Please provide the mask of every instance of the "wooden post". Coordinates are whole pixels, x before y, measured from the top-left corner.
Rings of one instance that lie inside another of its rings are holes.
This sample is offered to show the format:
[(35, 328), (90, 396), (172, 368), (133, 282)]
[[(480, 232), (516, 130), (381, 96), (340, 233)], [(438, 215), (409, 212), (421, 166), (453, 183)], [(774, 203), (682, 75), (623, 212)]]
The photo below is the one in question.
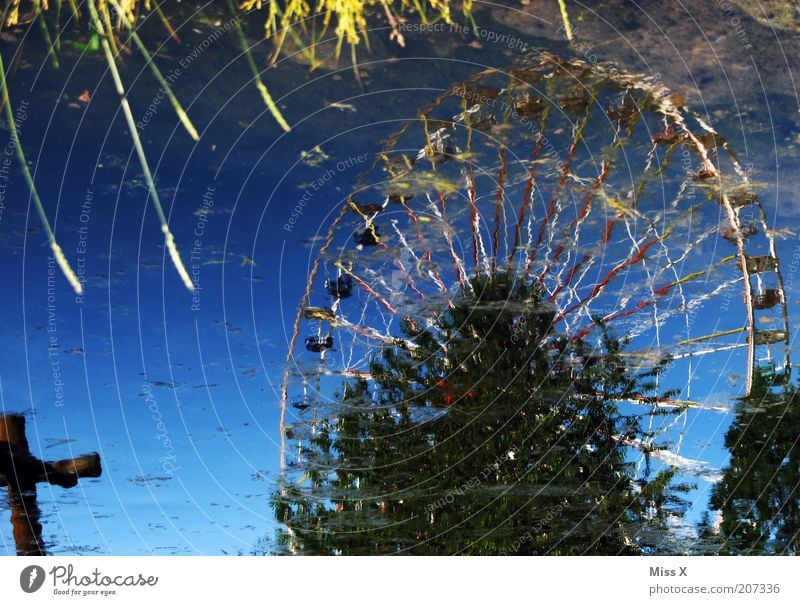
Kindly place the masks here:
[(15, 542), (18, 555), (45, 555), (45, 551), (41, 533), (40, 512), (37, 502), (36, 483), (46, 482), (68, 488), (76, 485), (79, 477), (99, 477), (102, 471), (99, 454), (95, 453), (83, 455), (76, 458), (52, 462), (41, 461), (31, 454), (25, 431), (25, 417), (19, 414), (0, 415), (0, 487), (8, 486), (8, 498), (12, 511), (11, 517)]

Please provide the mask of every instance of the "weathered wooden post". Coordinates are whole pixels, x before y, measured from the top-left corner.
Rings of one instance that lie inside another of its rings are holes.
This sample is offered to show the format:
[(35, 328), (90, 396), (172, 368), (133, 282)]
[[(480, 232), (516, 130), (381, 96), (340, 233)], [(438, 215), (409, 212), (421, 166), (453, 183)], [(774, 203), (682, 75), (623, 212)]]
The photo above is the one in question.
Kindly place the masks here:
[(8, 498), (12, 511), (11, 517), (15, 542), (18, 555), (41, 555), (45, 554), (41, 533), (40, 515), (36, 495), (36, 483), (46, 482), (68, 488), (76, 485), (79, 477), (99, 477), (102, 471), (99, 454), (95, 453), (83, 455), (76, 458), (53, 462), (41, 461), (31, 454), (25, 431), (25, 417), (19, 414), (0, 415), (0, 487), (8, 486)]

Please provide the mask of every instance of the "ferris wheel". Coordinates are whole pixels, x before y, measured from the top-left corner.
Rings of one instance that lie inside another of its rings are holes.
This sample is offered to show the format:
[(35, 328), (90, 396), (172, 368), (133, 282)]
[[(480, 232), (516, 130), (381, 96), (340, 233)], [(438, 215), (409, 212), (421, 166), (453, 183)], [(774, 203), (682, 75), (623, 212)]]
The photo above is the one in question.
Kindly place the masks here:
[[(563, 60), (548, 54), (507, 70), (489, 69), (451, 87), (389, 138), (374, 165), (333, 221), (313, 265), (293, 328), (282, 392), (282, 467), (286, 468), (287, 439), (303, 440), (296, 427), (315, 425), (338, 381), (356, 376), (370, 382), (370, 362), (384, 346), (416, 346), (398, 330), (404, 320), (435, 329), (436, 319), (472, 288), (472, 277), (503, 272), (537, 285), (554, 316), (553, 331), (563, 343), (599, 343), (601, 325), (610, 328), (628, 343), (626, 351), (631, 367), (648, 368), (668, 356), (673, 361), (664, 381), (681, 392), (680, 399), (647, 400), (647, 405), (718, 408), (692, 398), (719, 386), (710, 383), (724, 371), (746, 396), (758, 377), (779, 389), (787, 383), (790, 371), (787, 303), (773, 234), (753, 184), (723, 135), (684, 107), (684, 100), (655, 81), (618, 72), (610, 66)], [(569, 356), (569, 371), (579, 371), (592, 355), (575, 346)], [(694, 466), (678, 454), (679, 445), (662, 455), (670, 465)], [(526, 308), (517, 310), (517, 321), (526, 321)]]

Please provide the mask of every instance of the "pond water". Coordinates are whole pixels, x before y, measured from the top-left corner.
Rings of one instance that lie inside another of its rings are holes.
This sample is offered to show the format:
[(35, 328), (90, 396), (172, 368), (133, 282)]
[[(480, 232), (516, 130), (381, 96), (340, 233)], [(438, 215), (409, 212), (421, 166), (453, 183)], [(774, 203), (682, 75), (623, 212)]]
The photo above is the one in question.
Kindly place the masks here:
[[(261, 100), (225, 8), (181, 2), (177, 43), (155, 18), (143, 21), (141, 35), (200, 133), (191, 140), (141, 56), (125, 54), (120, 70), (154, 180), (194, 291), (184, 288), (166, 250), (156, 210), (102, 53), (64, 42), (54, 70), (36, 29), (8, 29), (0, 43), (19, 137), (55, 236), (85, 287), (75, 295), (53, 260), (5, 125), (0, 237), (4, 347), (0, 353), (0, 409), (24, 415), (30, 451), (48, 462), (98, 451), (103, 473), (68, 488), (39, 483), (40, 547), (49, 554), (779, 554), (796, 552), (800, 522), (797, 440), (800, 411), (791, 369), (798, 299), (798, 163), (797, 28), (795, 17), (744, 3), (609, 2), (569, 4), (575, 40), (566, 40), (557, 3), (475, 3), (474, 19), (426, 27), (409, 14), (400, 47), (381, 13), (370, 24), (370, 49), (359, 47), (357, 69), (329, 36), (315, 46), (315, 71), (292, 39), (263, 78), (292, 131), (284, 132)], [(0, 502), (0, 553), (23, 551), (9, 519), (18, 501)], [(273, 44), (260, 39), (263, 14), (243, 19), (260, 70)]]

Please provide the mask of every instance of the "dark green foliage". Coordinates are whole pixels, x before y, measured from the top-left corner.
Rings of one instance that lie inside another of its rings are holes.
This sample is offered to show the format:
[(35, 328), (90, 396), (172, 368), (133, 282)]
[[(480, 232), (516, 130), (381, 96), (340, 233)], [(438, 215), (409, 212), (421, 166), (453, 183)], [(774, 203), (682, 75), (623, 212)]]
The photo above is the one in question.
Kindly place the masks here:
[(712, 495), (711, 506), (719, 511), (722, 518), (717, 535), (711, 532), (705, 523), (705, 537), (713, 550), (726, 554), (797, 554), (800, 540), (800, 457), (797, 452), (800, 445), (800, 398), (796, 385), (788, 385), (785, 392), (776, 393), (765, 379), (756, 374), (750, 397), (739, 402), (736, 417), (725, 436), (725, 444), (731, 453), (731, 459)]
[(372, 381), (347, 382), (333, 421), (325, 422), (304, 451), (304, 469), (311, 481), (288, 484), (273, 502), (278, 519), (291, 530), (280, 537), (286, 549), (312, 554), (388, 554), (637, 554), (648, 551), (649, 533), (663, 522), (667, 512), (680, 510), (679, 499), (669, 495), (672, 472), (637, 478), (624, 440), (641, 437), (640, 416), (621, 415), (615, 399), (635, 394), (640, 383), (656, 375), (662, 367), (641, 376), (629, 372), (620, 356), (620, 345), (605, 330), (603, 351), (558, 337), (552, 330), (554, 315), (536, 289), (503, 272), (491, 278), (474, 278), (471, 290), (428, 331), (408, 320), (402, 329), (418, 348), (387, 347), (372, 365)]

